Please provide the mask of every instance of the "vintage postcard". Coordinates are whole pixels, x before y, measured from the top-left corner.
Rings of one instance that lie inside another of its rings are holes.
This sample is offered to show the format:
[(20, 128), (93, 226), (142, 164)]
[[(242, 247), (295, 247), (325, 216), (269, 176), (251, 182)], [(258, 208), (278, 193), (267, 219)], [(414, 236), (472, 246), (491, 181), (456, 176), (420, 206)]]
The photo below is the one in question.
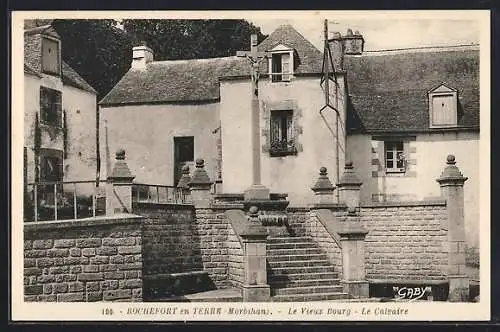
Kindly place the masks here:
[(150, 321), (331, 321), (354, 320), (468, 321), (490, 319), (490, 154), (490, 16), (488, 11), (378, 11), (120, 12), (44, 12), (12, 12), (12, 247), (12, 320), (17, 321), (125, 320)]

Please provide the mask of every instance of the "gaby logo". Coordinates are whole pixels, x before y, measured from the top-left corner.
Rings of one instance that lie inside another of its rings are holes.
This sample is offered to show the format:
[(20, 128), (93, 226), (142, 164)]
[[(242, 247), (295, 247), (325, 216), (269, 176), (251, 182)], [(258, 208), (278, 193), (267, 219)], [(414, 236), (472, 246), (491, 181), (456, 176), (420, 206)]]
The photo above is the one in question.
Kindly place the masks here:
[(427, 299), (432, 301), (432, 289), (430, 286), (422, 287), (403, 287), (393, 286), (393, 290), (396, 300), (406, 300), (410, 302), (420, 299), (427, 294)]

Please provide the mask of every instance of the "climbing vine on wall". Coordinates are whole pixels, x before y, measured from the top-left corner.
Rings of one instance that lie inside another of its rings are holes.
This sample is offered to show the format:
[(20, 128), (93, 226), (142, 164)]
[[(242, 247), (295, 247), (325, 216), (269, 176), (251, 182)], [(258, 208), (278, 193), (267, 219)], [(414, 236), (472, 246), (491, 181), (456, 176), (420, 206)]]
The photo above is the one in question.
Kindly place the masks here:
[(34, 135), (34, 146), (35, 172), (35, 182), (39, 182), (39, 159), (41, 144), (41, 132), (39, 119), (38, 114), (39, 113), (35, 113)]
[(68, 134), (67, 119), (67, 115), (66, 110), (63, 110), (63, 129), (62, 127), (63, 133), (63, 152), (65, 160), (67, 158), (68, 150)]

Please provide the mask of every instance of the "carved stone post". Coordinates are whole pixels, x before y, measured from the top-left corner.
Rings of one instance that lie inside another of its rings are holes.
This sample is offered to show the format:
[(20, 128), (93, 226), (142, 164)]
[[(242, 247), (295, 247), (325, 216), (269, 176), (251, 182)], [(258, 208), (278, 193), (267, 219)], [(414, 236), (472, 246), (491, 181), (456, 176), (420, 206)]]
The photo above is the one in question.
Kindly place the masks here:
[(468, 178), (463, 176), (456, 165), (455, 156), (448, 155), (447, 160), (447, 164), (440, 177), (436, 181), (440, 184), (441, 190), (441, 194), (446, 200), (447, 213), (448, 247), (448, 267), (447, 271), (449, 282), (449, 292), (448, 301), (457, 302), (468, 301), (469, 293), (469, 281), (468, 277), (465, 273), (465, 243), (464, 208), (464, 196), (463, 187), (465, 182)]
[(114, 167), (107, 179), (106, 194), (106, 215), (113, 215), (113, 214), (126, 212), (128, 213), (132, 212), (132, 182), (135, 177), (131, 173), (125, 160), (125, 151), (122, 149), (118, 149), (115, 156), (116, 160)]
[(191, 198), (195, 208), (200, 209), (206, 209), (210, 207), (211, 199), (210, 190), (212, 183), (207, 173), (204, 168), (204, 160), (200, 158), (196, 160), (196, 168), (190, 181), (188, 184), (190, 191)]
[(177, 188), (181, 189), (181, 194), (183, 198), (183, 201), (186, 201), (186, 197), (190, 195), (190, 191), (189, 184), (191, 180), (189, 167), (188, 165), (184, 165), (182, 169), (182, 175), (177, 184)]
[(269, 300), (270, 296), (270, 287), (267, 283), (266, 245), (266, 241), (268, 234), (266, 228), (261, 225), (258, 216), (258, 209), (255, 205), (249, 208), (249, 222), (247, 227), (240, 236), (243, 242), (244, 260), (244, 269), (243, 300), (246, 302), (264, 302)]
[(355, 209), (357, 211), (360, 205), (360, 187), (362, 186), (362, 182), (357, 174), (354, 170), (352, 161), (346, 161), (344, 174), (341, 177), (337, 186), (339, 188), (340, 200), (341, 202), (346, 204), (349, 210)]
[(345, 292), (349, 294), (350, 298), (369, 298), (369, 285), (366, 279), (365, 254), (365, 238), (368, 232), (361, 225), (356, 210), (350, 207), (344, 228), (338, 232), (342, 246), (343, 276), (341, 283)]
[(329, 204), (333, 203), (334, 199), (333, 194), (335, 187), (331, 182), (328, 177), (327, 168), (321, 166), (318, 179), (315, 184), (311, 189), (314, 193), (314, 203), (319, 205), (322, 204)]

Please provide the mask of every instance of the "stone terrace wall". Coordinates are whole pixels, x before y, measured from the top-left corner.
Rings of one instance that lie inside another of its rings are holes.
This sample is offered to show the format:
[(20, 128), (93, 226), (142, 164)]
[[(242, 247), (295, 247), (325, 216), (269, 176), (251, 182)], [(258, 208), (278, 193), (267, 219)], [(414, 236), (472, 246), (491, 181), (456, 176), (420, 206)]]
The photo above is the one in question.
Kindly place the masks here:
[(444, 201), (410, 202), (390, 204), (376, 204), (361, 207), (361, 221), (364, 227), (369, 231), (365, 240), (366, 256), (367, 279), (388, 280), (442, 280), (446, 278), (447, 256), (447, 230), (441, 226), (446, 224), (446, 206)]
[(244, 261), (242, 244), (241, 244), (235, 231), (229, 222), (228, 224), (228, 236), (227, 240), (228, 260), (228, 278), (231, 285), (235, 287), (242, 287), (244, 280)]
[(200, 235), (199, 230), (195, 221), (195, 213), (193, 205), (182, 204), (134, 203), (133, 208), (134, 212), (144, 217), (143, 228), (143, 272), (145, 276), (153, 276), (157, 274), (165, 274), (198, 271), (203, 270), (202, 258), (200, 246)]
[(212, 280), (218, 288), (224, 288), (231, 285), (228, 278), (228, 238), (230, 225), (225, 215), (223, 210), (201, 209), (196, 209), (195, 213), (196, 217), (195, 219), (197, 232), (199, 236), (199, 243), (203, 270), (208, 272)]
[(24, 227), (24, 301), (64, 302), (120, 301), (142, 301), (142, 245), (141, 227), (142, 217), (124, 214), (111, 217), (100, 217), (77, 220), (46, 222), (26, 223)]

